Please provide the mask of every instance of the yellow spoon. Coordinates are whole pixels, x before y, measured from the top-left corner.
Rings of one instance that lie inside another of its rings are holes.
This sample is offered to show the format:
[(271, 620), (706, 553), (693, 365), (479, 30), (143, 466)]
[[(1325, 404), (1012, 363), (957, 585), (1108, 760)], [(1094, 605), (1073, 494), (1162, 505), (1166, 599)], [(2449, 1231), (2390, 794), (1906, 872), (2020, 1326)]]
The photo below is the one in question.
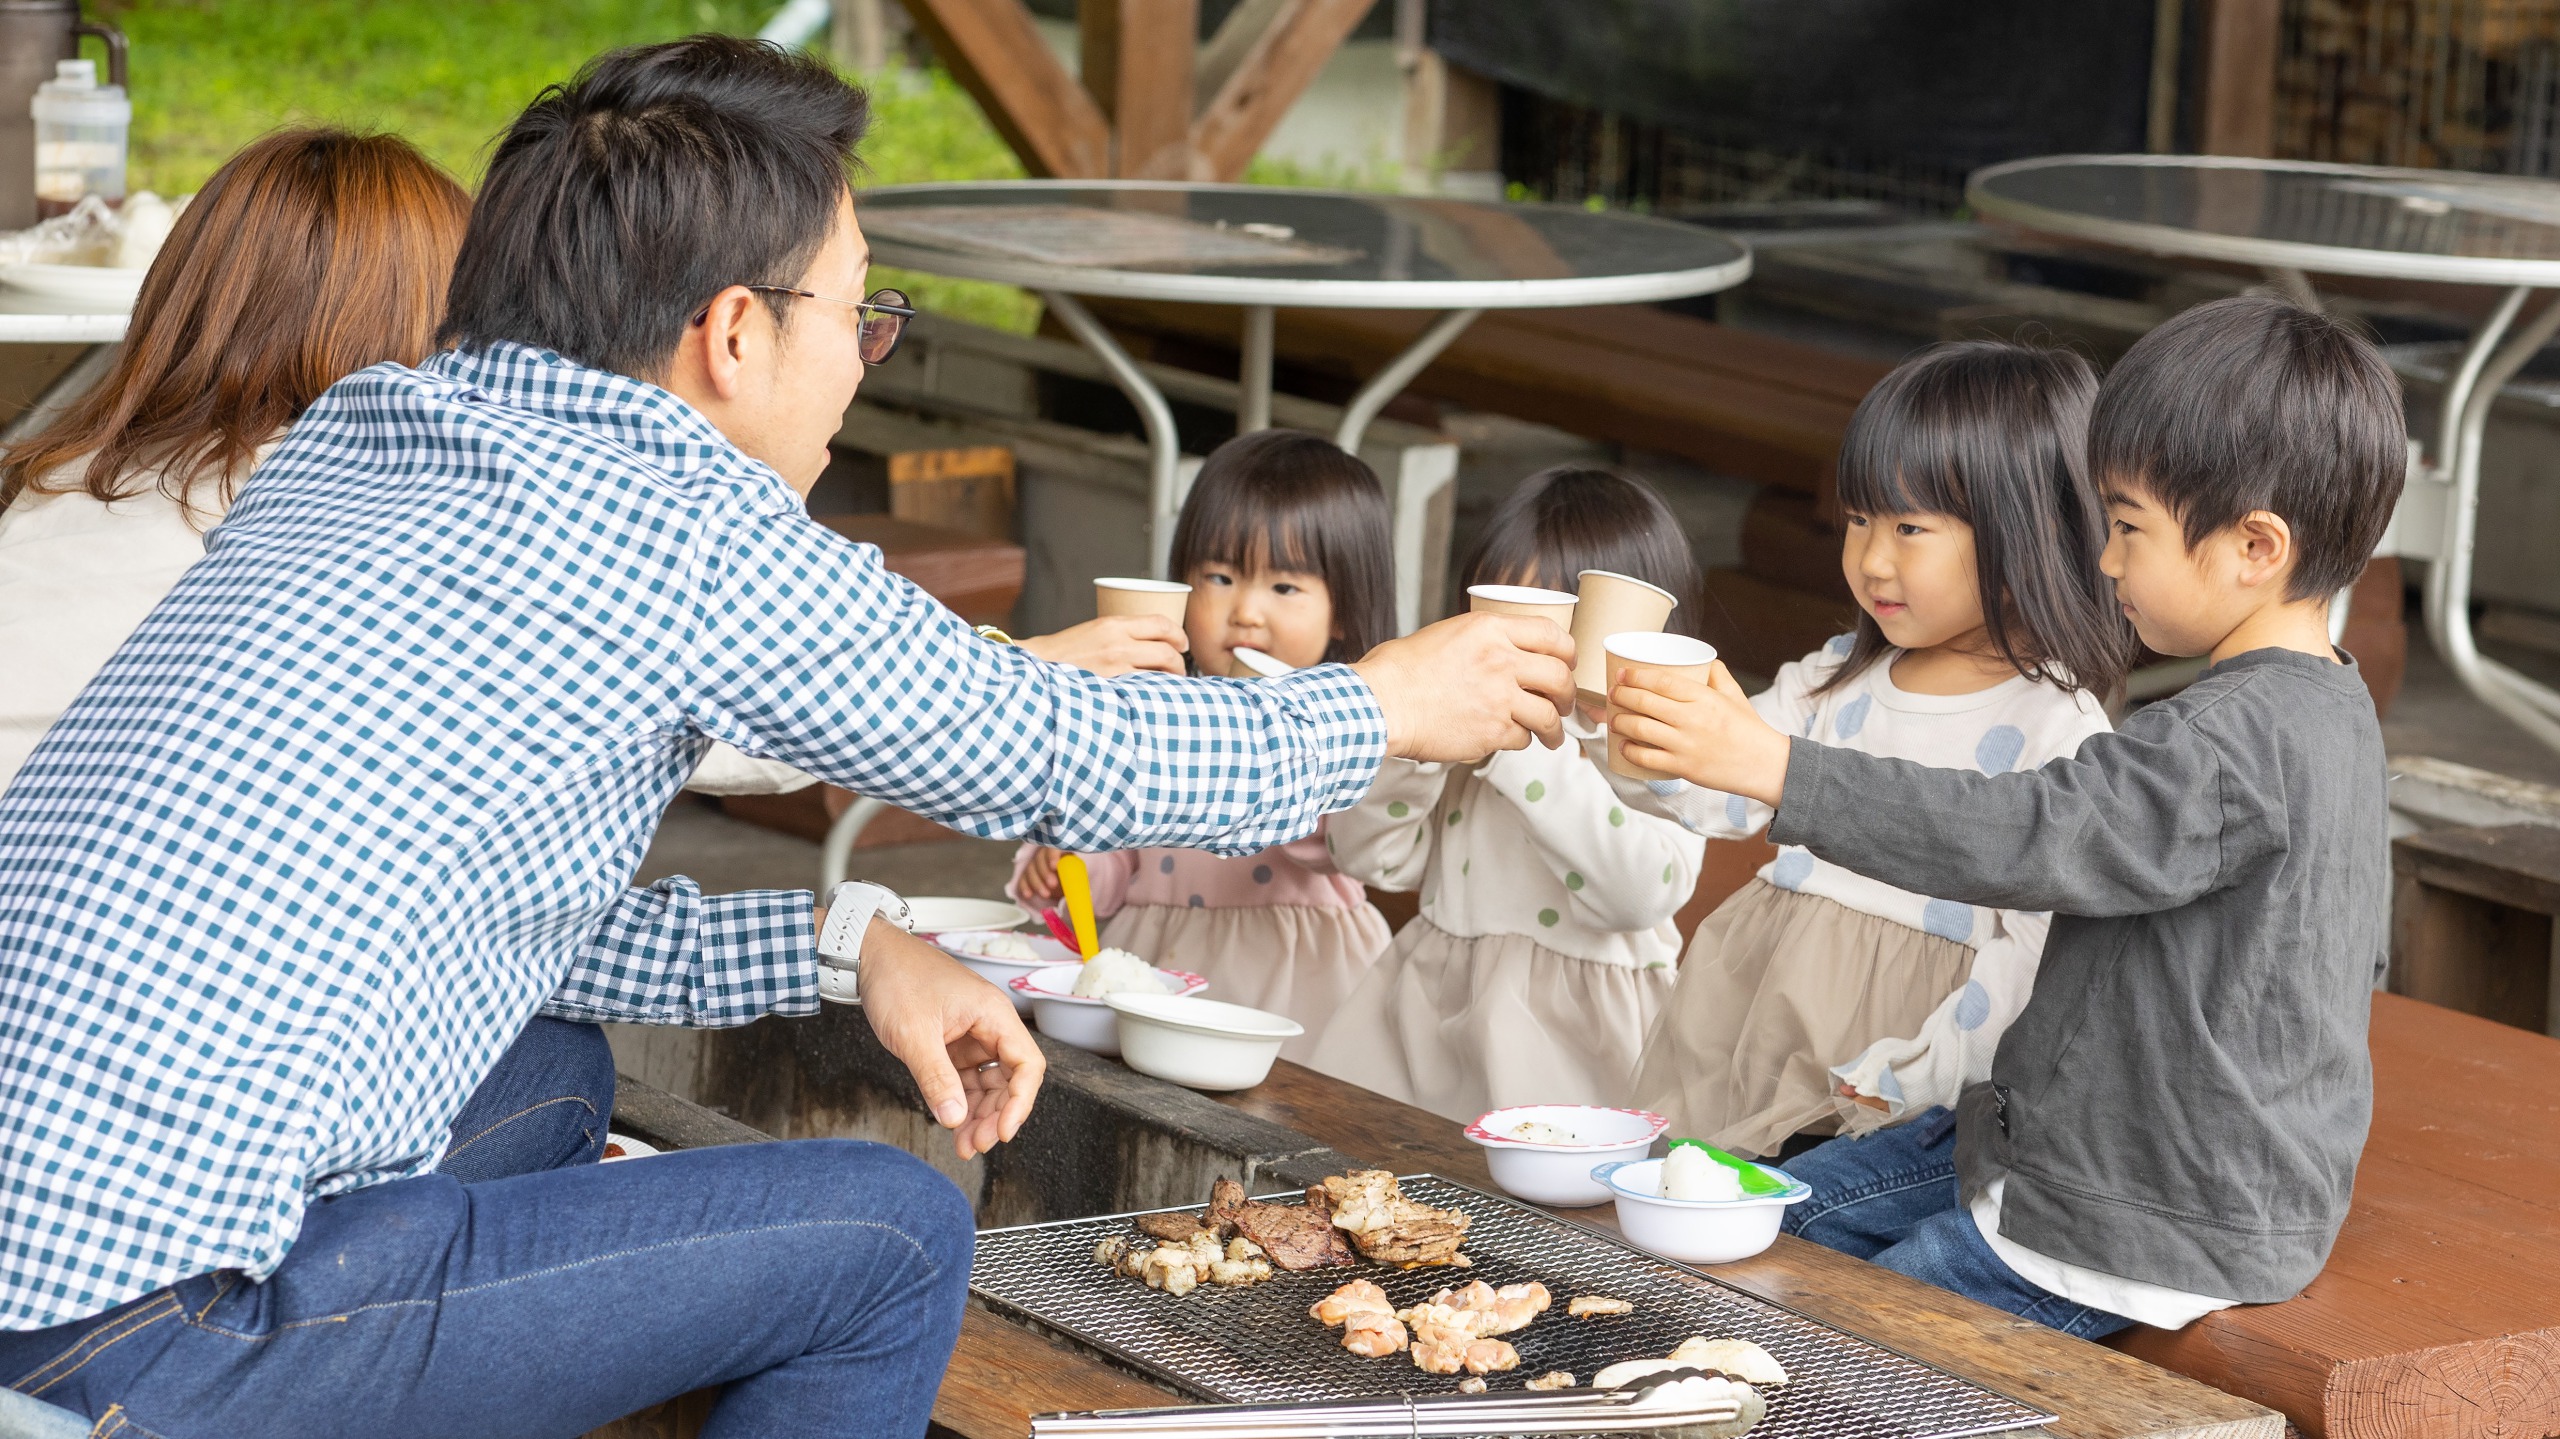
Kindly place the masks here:
[(1089, 874), (1085, 862), (1075, 853), (1064, 853), (1059, 858), (1058, 875), (1068, 914), (1082, 959), (1089, 960), (1098, 952), (1097, 932)]

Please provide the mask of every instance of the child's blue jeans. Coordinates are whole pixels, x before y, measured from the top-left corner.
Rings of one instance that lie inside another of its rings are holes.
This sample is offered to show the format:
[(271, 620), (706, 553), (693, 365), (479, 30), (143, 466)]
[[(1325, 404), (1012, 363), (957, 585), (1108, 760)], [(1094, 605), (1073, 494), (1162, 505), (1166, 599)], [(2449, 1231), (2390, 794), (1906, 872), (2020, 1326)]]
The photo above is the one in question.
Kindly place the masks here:
[(971, 1213), (959, 1190), (920, 1161), (883, 1146), (840, 1140), (781, 1142), (689, 1151), (605, 1166), (591, 1163), (611, 1100), (609, 1060), (593, 1027), (535, 1023), (457, 1120), (449, 1170), (315, 1201), (279, 1271), (260, 1284), (227, 1270), (188, 1279), (89, 1319), (41, 1331), (0, 1332), (0, 1383), (92, 1419), (96, 1435), (135, 1439), (242, 1434), (274, 1439), (471, 1435), (478, 1439), (567, 1439), (665, 1397), (725, 1383), (704, 1436), (921, 1436), (959, 1328), (973, 1241)]
[(1787, 1210), (1786, 1232), (2078, 1337), (2096, 1339), (2130, 1326), (2133, 1321), (2056, 1296), (2017, 1275), (1987, 1244), (1961, 1200), (1954, 1165), (1956, 1116), (1949, 1109), (1933, 1108), (1902, 1124), (1861, 1137), (1832, 1139), (1788, 1162), (1786, 1171), (1812, 1187), (1813, 1196)]

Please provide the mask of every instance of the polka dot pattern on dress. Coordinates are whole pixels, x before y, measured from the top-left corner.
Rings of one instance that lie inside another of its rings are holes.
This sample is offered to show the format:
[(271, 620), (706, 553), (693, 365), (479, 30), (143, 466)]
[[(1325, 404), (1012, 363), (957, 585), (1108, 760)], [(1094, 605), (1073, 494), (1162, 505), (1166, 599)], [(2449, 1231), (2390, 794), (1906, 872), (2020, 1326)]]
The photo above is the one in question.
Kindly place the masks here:
[(1792, 891), (1800, 889), (1813, 870), (1814, 860), (1809, 851), (1800, 847), (1787, 847), (1782, 849), (1771, 865), (1771, 882), (1780, 888)]
[(1203, 896), (1199, 894), (1194, 894), (1189, 897), (1188, 907), (1195, 908), (1204, 907), (1205, 901)]
[(1991, 1002), (1986, 988), (1978, 981), (1969, 979), (1959, 994), (1954, 1013), (1955, 1021), (1959, 1029), (1970, 1032), (1979, 1029), (1989, 1018)]
[(1608, 814), (1608, 822), (1613, 827), (1623, 827), (1625, 820), (1625, 814), (1623, 808), (1613, 805)]
[(1834, 719), (1835, 737), (1844, 743), (1851, 740), (1861, 731), (1873, 705), (1872, 692), (1863, 692), (1839, 709)]
[(1174, 857), (1168, 855), (1161, 858), (1159, 864), (1160, 873), (1170, 875), (1175, 872), (1176, 864)]
[(1824, 652), (1834, 657), (1845, 658), (1850, 654), (1854, 646), (1855, 638), (1854, 631), (1833, 636), (1824, 645)]
[(1261, 885), (1266, 885), (1272, 882), (1274, 875), (1273, 868), (1268, 864), (1257, 864), (1251, 872), (1251, 877), (1254, 883)]
[(1400, 819), (1405, 817), (1411, 812), (1409, 804), (1400, 800), (1389, 802), (1387, 812), (1391, 818)]
[(1561, 914), (1554, 908), (1545, 908), (1540, 910), (1537, 916), (1538, 922), (1543, 926), (1552, 928), (1560, 922)]
[(1564, 877), (1565, 886), (1569, 891), (1578, 892), (1584, 888), (1586, 882), (1583, 876), (1578, 872), (1568, 871)]
[(1725, 814), (1728, 825), (1736, 829), (1746, 828), (1749, 818), (1749, 804), (1741, 795), (1728, 795), (1725, 804)]
[(1453, 808), (1447, 814), (1447, 824), (1454, 827), (1460, 823), (1463, 812), (1459, 809)]
[(1547, 791), (1543, 781), (1537, 780), (1532, 780), (1524, 787), (1523, 794), (1525, 801), (1534, 803), (1543, 799)]
[(1995, 775), (2008, 773), (2015, 767), (2025, 748), (2025, 736), (2018, 726), (2007, 724), (1992, 726), (1984, 735), (1975, 750), (1976, 763), (1985, 774)]
[(1676, 795), (1689, 787), (1685, 780), (1674, 778), (1670, 779), (1644, 781), (1646, 788), (1657, 797), (1668, 798)]
[(1971, 905), (1933, 897), (1923, 907), (1921, 928), (1927, 933), (1961, 943), (1970, 941), (1975, 923), (1975, 910)]

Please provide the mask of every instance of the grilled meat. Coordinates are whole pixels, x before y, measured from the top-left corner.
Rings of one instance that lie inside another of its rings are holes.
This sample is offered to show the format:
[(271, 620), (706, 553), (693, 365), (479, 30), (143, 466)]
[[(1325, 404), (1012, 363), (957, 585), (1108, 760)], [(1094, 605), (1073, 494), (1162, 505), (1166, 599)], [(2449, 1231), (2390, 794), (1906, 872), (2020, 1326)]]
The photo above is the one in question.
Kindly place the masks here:
[(1402, 1194), (1391, 1172), (1380, 1170), (1359, 1170), (1323, 1181), (1334, 1206), (1334, 1225), (1348, 1233), (1361, 1255), (1375, 1261), (1408, 1265), (1455, 1262), (1471, 1217), (1461, 1212), (1441, 1210), (1415, 1202)]
[(1167, 1243), (1186, 1243), (1196, 1234), (1211, 1227), (1203, 1223), (1202, 1216), (1194, 1212), (1178, 1211), (1141, 1215), (1134, 1222), (1137, 1228), (1148, 1236)]
[(1578, 1318), (1624, 1315), (1632, 1312), (1634, 1307), (1631, 1302), (1605, 1296), (1577, 1295), (1570, 1300), (1568, 1307), (1569, 1317)]

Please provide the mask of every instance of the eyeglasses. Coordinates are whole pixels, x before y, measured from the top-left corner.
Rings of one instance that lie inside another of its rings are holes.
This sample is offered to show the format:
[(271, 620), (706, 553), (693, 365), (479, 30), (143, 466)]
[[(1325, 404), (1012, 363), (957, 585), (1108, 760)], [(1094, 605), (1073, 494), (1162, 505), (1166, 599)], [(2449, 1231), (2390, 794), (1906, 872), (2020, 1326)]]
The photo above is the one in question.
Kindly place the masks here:
[[(857, 352), (866, 365), (880, 365), (892, 356), (901, 340), (906, 321), (919, 313), (905, 293), (893, 288), (881, 288), (860, 301), (837, 298), (794, 287), (750, 283), (742, 288), (851, 307), (861, 315)], [(710, 310), (707, 305), (693, 317), (692, 324), (704, 324)]]

